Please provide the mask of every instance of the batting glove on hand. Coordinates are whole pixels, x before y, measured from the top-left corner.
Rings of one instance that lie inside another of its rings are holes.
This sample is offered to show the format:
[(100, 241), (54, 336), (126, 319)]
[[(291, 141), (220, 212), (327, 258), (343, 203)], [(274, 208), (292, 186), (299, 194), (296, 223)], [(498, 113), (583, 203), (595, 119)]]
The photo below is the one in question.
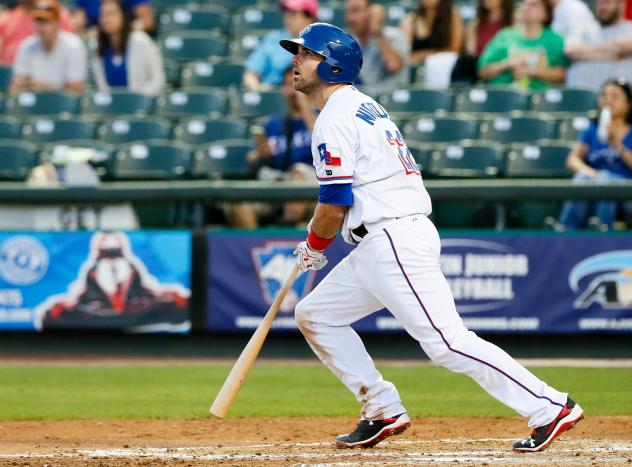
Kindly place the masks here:
[(310, 270), (320, 270), (329, 262), (323, 252), (314, 250), (308, 245), (307, 241), (299, 243), (293, 253), (297, 256), (299, 270), (302, 272), (306, 272)]

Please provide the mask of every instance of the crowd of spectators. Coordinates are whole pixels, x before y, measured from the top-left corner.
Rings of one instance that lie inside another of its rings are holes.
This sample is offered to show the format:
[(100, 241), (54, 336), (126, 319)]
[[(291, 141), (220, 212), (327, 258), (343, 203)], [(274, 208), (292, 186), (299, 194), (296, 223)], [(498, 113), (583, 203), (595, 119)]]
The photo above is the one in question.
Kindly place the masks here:
[[(418, 0), (418, 5), (397, 23), (388, 14), (387, 5), (369, 0), (344, 0), (344, 27), (357, 37), (363, 50), (364, 64), (357, 84), (372, 93), (395, 90), (414, 82), (446, 87), (463, 83), (510, 86), (536, 91), (562, 85), (602, 90), (599, 112), (606, 106), (613, 115), (607, 140), (595, 140), (595, 124), (588, 128), (569, 157), (569, 166), (578, 178), (604, 179), (606, 171), (590, 164), (596, 160), (610, 160), (616, 152), (623, 169), (612, 172), (629, 178), (631, 165), (629, 126), (630, 105), (629, 86), (632, 76), (632, 0), (596, 0), (593, 11), (581, 0), (476, 0), (475, 15), (468, 16), (462, 5), (451, 0)], [(9, 92), (57, 90), (83, 94), (90, 80), (96, 90), (126, 89), (156, 97), (167, 89), (163, 59), (155, 40), (158, 23), (150, 0), (77, 0), (69, 9), (56, 0), (20, 0), (0, 14), (0, 63), (13, 68)], [(253, 148), (248, 158), (253, 178), (311, 180), (310, 129), (317, 114), (304, 97), (292, 90), (291, 55), (282, 51), (277, 44), (281, 38), (296, 36), (302, 28), (319, 20), (320, 0), (279, 0), (284, 26), (267, 34), (244, 62), (243, 88), (254, 91), (281, 89), (289, 112), (272, 116), (267, 123), (253, 127)], [(259, 226), (271, 213), (255, 205), (232, 205), (235, 222), (241, 226)], [(568, 229), (578, 224), (587, 206), (567, 203), (560, 220)], [(276, 214), (292, 223), (304, 218), (305, 204), (275, 206)], [(623, 105), (629, 110), (618, 112), (616, 94)], [(605, 225), (611, 224), (608, 215), (599, 215)], [(612, 204), (598, 207), (599, 213), (612, 208)]]

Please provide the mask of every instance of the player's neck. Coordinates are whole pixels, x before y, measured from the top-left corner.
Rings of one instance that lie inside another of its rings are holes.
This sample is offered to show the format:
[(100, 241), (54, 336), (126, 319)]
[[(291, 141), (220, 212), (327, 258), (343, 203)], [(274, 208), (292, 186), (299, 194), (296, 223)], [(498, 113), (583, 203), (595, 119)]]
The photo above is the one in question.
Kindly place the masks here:
[(329, 99), (334, 92), (348, 85), (345, 83), (339, 83), (341, 84), (327, 85), (323, 86), (311, 96), (314, 104), (318, 109), (322, 110)]

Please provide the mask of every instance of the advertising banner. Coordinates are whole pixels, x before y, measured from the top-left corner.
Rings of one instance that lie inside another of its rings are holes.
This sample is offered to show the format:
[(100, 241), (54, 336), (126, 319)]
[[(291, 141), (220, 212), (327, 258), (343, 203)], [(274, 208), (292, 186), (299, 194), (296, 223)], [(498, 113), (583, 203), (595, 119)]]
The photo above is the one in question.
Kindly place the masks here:
[(83, 232), (43, 232), (0, 232), (0, 330), (95, 329), (113, 329), (131, 332), (186, 332), (190, 330), (191, 234), (183, 231)]
[[(632, 235), (604, 234), (489, 234), (442, 235), (441, 267), (451, 287), (458, 310), (467, 327), (476, 331), (506, 333), (553, 333), (632, 332)], [(208, 286), (207, 315), (210, 329), (220, 331), (242, 331), (255, 329), (294, 265), (293, 247), (306, 236), (304, 232), (280, 234), (251, 234), (220, 232), (209, 234)], [(314, 288), (317, 284), (353, 247), (346, 244), (339, 238), (327, 249), (328, 265), (324, 270), (300, 274), (285, 300), (272, 330), (296, 330), (293, 314), (294, 305)], [(385, 309), (358, 322), (353, 327), (360, 331), (378, 332), (403, 330), (400, 323)]]

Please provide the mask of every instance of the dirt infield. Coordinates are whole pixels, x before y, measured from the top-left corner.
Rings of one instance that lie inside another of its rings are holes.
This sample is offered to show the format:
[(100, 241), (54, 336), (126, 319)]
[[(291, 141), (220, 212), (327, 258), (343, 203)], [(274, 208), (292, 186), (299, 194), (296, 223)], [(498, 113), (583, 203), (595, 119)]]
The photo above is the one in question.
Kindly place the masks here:
[(22, 421), (0, 422), (0, 465), (23, 466), (27, 465), (48, 466), (84, 465), (93, 466), (218, 465), (231, 466), (286, 465), (332, 466), (363, 465), (539, 465), (543, 466), (594, 465), (632, 465), (632, 416), (588, 417), (572, 431), (564, 435), (545, 452), (532, 454), (516, 454), (509, 450), (511, 441), (527, 433), (525, 421), (517, 418), (416, 418), (410, 430), (371, 449), (341, 450), (332, 445), (335, 435), (353, 428), (357, 420), (346, 418), (245, 418), (222, 420), (128, 420), (76, 421)]

